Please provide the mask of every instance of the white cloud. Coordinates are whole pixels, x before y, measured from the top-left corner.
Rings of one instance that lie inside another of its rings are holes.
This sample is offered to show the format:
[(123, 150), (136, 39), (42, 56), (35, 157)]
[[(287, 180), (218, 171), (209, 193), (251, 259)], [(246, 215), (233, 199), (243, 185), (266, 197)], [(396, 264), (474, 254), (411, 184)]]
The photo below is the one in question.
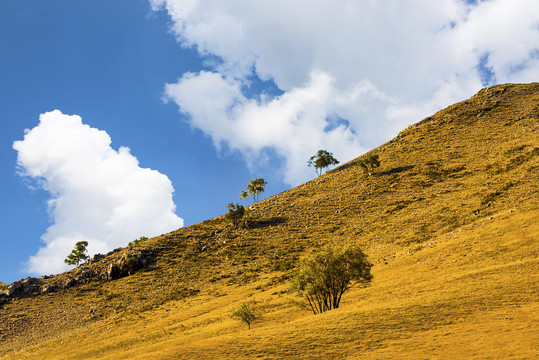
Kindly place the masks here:
[(35, 178), (40, 186), (51, 194), (48, 204), (53, 223), (42, 237), (45, 244), (28, 262), (28, 271), (39, 274), (58, 273), (68, 268), (63, 261), (76, 242), (84, 240), (89, 242), (88, 250), (90, 254), (107, 252), (141, 236), (155, 236), (183, 226), (183, 220), (176, 215), (172, 195), (174, 190), (170, 181), (166, 176), (154, 170), (139, 167), (139, 163), (125, 146), (116, 151), (111, 148), (111, 139), (107, 133), (83, 124), (79, 115), (68, 116), (56, 110), (40, 115), (40, 124), (25, 133), (24, 140), (14, 142), (13, 147), (18, 153), (18, 165), (22, 175)]
[(167, 97), (182, 105), (181, 110), (190, 116), (192, 125), (202, 130), (212, 138), (217, 148), (225, 144), (229, 147), (243, 152), (251, 164), (257, 161), (265, 148), (271, 148), (287, 161), (284, 166), (285, 180), (290, 183), (296, 183), (307, 180), (312, 174), (305, 174), (306, 160), (318, 149), (318, 145), (323, 142), (332, 150), (337, 158), (352, 157), (365, 150), (357, 141), (350, 128), (337, 122), (326, 119), (328, 115), (337, 116), (340, 108), (356, 100), (358, 96), (372, 93), (374, 97), (379, 96), (366, 84), (346, 94), (340, 94), (334, 86), (334, 80), (324, 73), (314, 72), (309, 82), (305, 88), (292, 89), (281, 96), (271, 99), (261, 97), (255, 100), (246, 98), (241, 91), (241, 84), (237, 81), (226, 79), (214, 72), (201, 72), (197, 74), (187, 73), (174, 84), (168, 84), (166, 88)]
[[(210, 66), (211, 72), (183, 75), (176, 84), (167, 85), (166, 95), (175, 101), (183, 112), (190, 115), (191, 124), (211, 136), (216, 144), (225, 144), (244, 153), (248, 159), (270, 147), (285, 158), (285, 179), (294, 184), (306, 177), (307, 169), (296, 169), (309, 147), (339, 152), (335, 145), (337, 134), (344, 136), (337, 144), (351, 150), (340, 159), (346, 160), (358, 155), (357, 150), (370, 148), (387, 140), (408, 125), (452, 103), (468, 97), (490, 82), (531, 82), (539, 79), (539, 3), (535, 0), (489, 0), (474, 4), (461, 0), (376, 0), (338, 0), (313, 2), (305, 0), (228, 0), (150, 0), (154, 10), (165, 9), (172, 19), (172, 28), (182, 46), (196, 47), (202, 56), (220, 59)], [(248, 99), (245, 94), (253, 75), (265, 80), (272, 80), (285, 94), (275, 99)], [(335, 116), (347, 120), (345, 127), (328, 131)]]

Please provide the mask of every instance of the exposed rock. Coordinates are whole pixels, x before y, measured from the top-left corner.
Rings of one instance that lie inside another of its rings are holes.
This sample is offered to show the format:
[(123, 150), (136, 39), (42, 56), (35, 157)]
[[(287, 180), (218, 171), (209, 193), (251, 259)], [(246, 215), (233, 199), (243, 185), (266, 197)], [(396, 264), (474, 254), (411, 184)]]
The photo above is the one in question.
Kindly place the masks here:
[(105, 258), (106, 256), (107, 255), (99, 254), (95, 254), (92, 258), (87, 261), (87, 264), (90, 265), (99, 261)]
[(117, 264), (113, 263), (112, 263), (108, 266), (106, 274), (107, 281), (108, 280), (110, 281), (116, 279), (119, 277), (119, 269)]
[(94, 261), (94, 262), (102, 259), (105, 258), (105, 255), (101, 254), (95, 254), (92, 258), (91, 260)]
[(121, 250), (123, 249), (121, 248), (117, 248), (109, 252), (105, 255), (106, 256), (104, 257), (109, 256), (115, 253), (120, 251)]
[(106, 274), (106, 279), (110, 281), (119, 278), (133, 274), (136, 271), (149, 265), (153, 259), (153, 251), (144, 249), (146, 250), (131, 250), (124, 254), (123, 254), (121, 258), (114, 263), (112, 263), (108, 266)]
[(94, 272), (90, 269), (86, 269), (84, 270), (79, 270), (75, 277), (77, 283), (86, 283), (95, 278), (95, 276)]
[(46, 284), (48, 285), (44, 285), (41, 289), (41, 293), (42, 295), (45, 294), (55, 292), (58, 290), (58, 286), (55, 284)]
[(0, 293), (0, 305), (8, 302), (10, 297), (17, 295), (40, 294), (46, 294), (58, 291), (60, 289), (67, 289), (77, 285), (97, 280), (106, 280), (110, 281), (133, 274), (134, 272), (147, 266), (154, 260), (154, 254), (152, 250), (145, 249), (141, 250), (130, 250), (104, 268), (99, 269), (90, 265), (103, 259), (109, 255), (119, 251), (121, 249), (116, 249), (106, 255), (97, 254), (83, 267), (79, 268), (78, 271), (62, 282), (51, 283), (43, 285), (43, 280), (51, 278), (54, 276), (44, 276), (39, 279), (29, 277), (15, 282), (9, 285), (6, 293)]
[(67, 280), (66, 281), (64, 284), (64, 288), (66, 288), (66, 289), (74, 286), (77, 285), (77, 282), (75, 278), (71, 278)]
[(24, 295), (39, 291), (39, 285), (41, 284), (41, 280), (36, 278), (28, 277), (28, 278), (17, 281), (9, 285), (7, 292), (7, 296), (20, 295)]
[(7, 303), (9, 302), (9, 298), (7, 294), (0, 292), (0, 309), (2, 305)]

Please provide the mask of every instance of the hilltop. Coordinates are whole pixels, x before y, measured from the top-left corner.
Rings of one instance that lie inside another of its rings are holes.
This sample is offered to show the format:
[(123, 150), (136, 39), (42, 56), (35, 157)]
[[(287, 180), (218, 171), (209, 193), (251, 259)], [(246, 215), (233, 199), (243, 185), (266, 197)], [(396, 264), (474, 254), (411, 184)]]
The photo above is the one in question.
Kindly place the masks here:
[[(64, 274), (38, 280), (27, 291), (6, 299), (0, 310), (0, 355), (8, 359), (39, 358), (209, 358), (314, 359), (318, 358), (413, 359), (426, 358), (527, 359), (539, 356), (538, 314), (539, 166), (539, 83), (521, 85), (507, 84), (484, 89), (468, 100), (453, 105), (403, 130), (396, 138), (371, 151), (380, 156), (381, 166), (373, 176), (365, 175), (353, 160), (293, 189), (260, 201), (251, 207), (249, 228), (233, 230), (222, 216), (145, 241), (132, 248), (122, 249)], [(300, 298), (286, 290), (300, 255), (328, 243), (360, 244), (373, 264), (373, 284), (344, 294), (341, 308), (316, 316), (301, 307)], [(229, 316), (232, 310), (247, 300), (255, 300), (264, 318), (249, 330)], [(136, 256), (141, 268), (129, 274), (109, 275), (112, 265), (120, 269), (127, 256)]]

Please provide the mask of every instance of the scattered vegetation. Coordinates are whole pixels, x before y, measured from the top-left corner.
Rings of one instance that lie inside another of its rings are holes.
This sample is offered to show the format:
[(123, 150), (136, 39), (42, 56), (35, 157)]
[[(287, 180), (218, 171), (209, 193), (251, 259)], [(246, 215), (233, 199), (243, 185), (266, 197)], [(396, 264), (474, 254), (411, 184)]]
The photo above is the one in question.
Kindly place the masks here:
[(249, 302), (245, 303), (242, 303), (239, 308), (232, 312), (232, 317), (233, 317), (247, 325), (249, 330), (250, 330), (252, 323), (260, 319), (260, 316), (256, 314), (254, 302)]
[(374, 173), (376, 168), (380, 167), (379, 155), (374, 153), (372, 153), (363, 157), (359, 160), (358, 160), (356, 164), (362, 168), (366, 174), (371, 175), (375, 174)]
[[(264, 200), (251, 209), (249, 229), (231, 231), (226, 216), (210, 219), (149, 240), (142, 245), (155, 250), (155, 263), (147, 269), (112, 281), (90, 280), (68, 288), (62, 287), (74, 276), (82, 279), (92, 271), (103, 272), (111, 264), (140, 249), (121, 249), (100, 260), (62, 274), (40, 279), (42, 286), (58, 285), (57, 291), (23, 294), (14, 301), (0, 295), (0, 355), (1, 359), (42, 358), (253, 358), (277, 359), (348, 358), (411, 360), (421, 358), (483, 359), (537, 358), (536, 334), (537, 232), (539, 200), (536, 174), (539, 169), (539, 156), (534, 155), (538, 140), (539, 84), (503, 85), (484, 90), (472, 99), (452, 106), (407, 129), (400, 136), (375, 150), (383, 160), (375, 176), (362, 180), (362, 171), (352, 162), (325, 176)], [(287, 290), (302, 256), (308, 250), (330, 244), (356, 244), (368, 254), (375, 280), (366, 287), (355, 286), (344, 293), (338, 311), (327, 311), (321, 316), (312, 316), (312, 311), (298, 311), (298, 301), (308, 307), (306, 300)], [(253, 331), (236, 331), (246, 325), (230, 317), (241, 303), (255, 298), (265, 321)], [(492, 109), (478, 118), (478, 109), (487, 106)], [(492, 107), (499, 99), (501, 106)]]
[(251, 180), (249, 184), (248, 183), (247, 188), (246, 190), (242, 190), (241, 194), (240, 199), (245, 199), (250, 196), (254, 197), (253, 198), (253, 203), (257, 203), (259, 195), (263, 193), (265, 190), (265, 186), (268, 184), (262, 178), (258, 178), (254, 180)]
[(148, 237), (143, 236), (138, 239), (136, 239), (128, 243), (128, 247), (130, 248), (137, 247), (140, 243), (148, 240)]
[(372, 265), (368, 262), (367, 257), (359, 247), (350, 245), (346, 246), (339, 246), (327, 245), (321, 249), (305, 256), (300, 259), (299, 269), (295, 275), (291, 287), (306, 299), (310, 307), (314, 314), (322, 313), (329, 310), (338, 308), (343, 294), (356, 284), (367, 284), (372, 278), (370, 271)]
[(77, 265), (77, 267), (80, 263), (84, 263), (87, 259), (88, 261), (89, 257), (87, 254), (87, 250), (88, 242), (86, 241), (80, 241), (76, 243), (74, 248), (64, 261), (66, 264), (71, 265)]
[(319, 176), (326, 170), (331, 166), (339, 164), (339, 161), (332, 156), (334, 155), (326, 150), (318, 150), (317, 154), (311, 157), (308, 162), (308, 167), (314, 167), (318, 176)]

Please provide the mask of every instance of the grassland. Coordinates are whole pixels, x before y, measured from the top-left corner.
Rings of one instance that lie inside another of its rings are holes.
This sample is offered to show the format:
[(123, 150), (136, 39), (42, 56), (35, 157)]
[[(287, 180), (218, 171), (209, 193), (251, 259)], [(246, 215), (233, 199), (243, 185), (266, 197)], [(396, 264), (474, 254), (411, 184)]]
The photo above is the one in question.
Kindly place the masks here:
[[(539, 357), (539, 274), (538, 270), (539, 230), (539, 84), (503, 85), (485, 89), (467, 101), (452, 106), (402, 131), (395, 139), (372, 151), (379, 154), (382, 165), (375, 175), (367, 176), (352, 161), (300, 186), (257, 203), (251, 210), (249, 228), (233, 230), (221, 216), (144, 242), (140, 247), (150, 248), (159, 254), (156, 263), (134, 275), (109, 282), (97, 281), (45, 295), (22, 297), (0, 309), (0, 355), (7, 359), (172, 359), (335, 359), (533, 359)], [(352, 243), (361, 245), (373, 263), (374, 283), (364, 288), (355, 288), (345, 295), (340, 308), (316, 316), (302, 306), (301, 299), (287, 290), (297, 260), (303, 253), (326, 243)], [(230, 317), (231, 311), (246, 301), (254, 301), (263, 318), (250, 329)], [(69, 278), (74, 272), (45, 280), (50, 282)], [(123, 252), (92, 266), (103, 266)]]

